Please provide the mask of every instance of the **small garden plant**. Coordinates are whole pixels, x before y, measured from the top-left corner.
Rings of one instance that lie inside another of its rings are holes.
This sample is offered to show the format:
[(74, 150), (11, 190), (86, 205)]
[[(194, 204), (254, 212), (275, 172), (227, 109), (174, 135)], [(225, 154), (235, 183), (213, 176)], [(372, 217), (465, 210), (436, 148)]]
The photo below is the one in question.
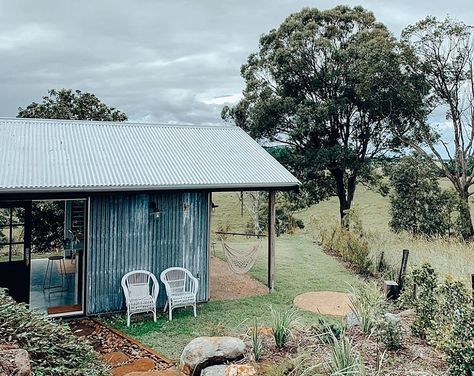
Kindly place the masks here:
[(255, 318), (255, 321), (252, 330), (252, 350), (254, 361), (258, 362), (260, 360), (262, 351), (263, 349), (263, 343), (258, 331), (258, 322)]
[(329, 367), (332, 375), (348, 376), (351, 375), (365, 375), (365, 369), (359, 355), (355, 350), (350, 341), (345, 335), (338, 339), (334, 335), (332, 338), (333, 343), (332, 344), (331, 357)]
[(291, 335), (291, 328), (295, 325), (297, 318), (297, 311), (294, 307), (287, 309), (276, 308), (270, 305), (271, 320), (272, 324), (273, 334), (277, 347), (281, 348), (285, 346), (287, 342)]
[(370, 333), (374, 327), (376, 321), (383, 311), (383, 306), (385, 303), (385, 299), (383, 295), (375, 285), (368, 284), (357, 288), (352, 286), (350, 288), (350, 298), (351, 308), (356, 317), (363, 332)]
[(403, 335), (400, 319), (395, 315), (387, 313), (384, 315), (375, 322), (375, 332), (379, 341), (383, 343), (383, 344), (387, 350), (396, 350), (402, 347)]
[(38, 311), (28, 309), (27, 305), (16, 303), (4, 290), (0, 288), (0, 338), (28, 351), (31, 359), (34, 376), (104, 376), (109, 374), (105, 365), (98, 359), (97, 355), (93, 350), (84, 340), (73, 335), (67, 326), (59, 322), (48, 319)]

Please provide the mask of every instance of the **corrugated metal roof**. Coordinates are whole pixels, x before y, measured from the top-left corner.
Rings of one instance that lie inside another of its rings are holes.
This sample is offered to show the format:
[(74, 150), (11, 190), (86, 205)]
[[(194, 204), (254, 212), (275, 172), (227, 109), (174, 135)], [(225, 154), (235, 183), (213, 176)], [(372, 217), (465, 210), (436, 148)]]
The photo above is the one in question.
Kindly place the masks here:
[(240, 128), (233, 126), (193, 126), (81, 121), (0, 118), (0, 193), (15, 192), (39, 192), (148, 190), (197, 189), (281, 188), (293, 187), (299, 184), (298, 180)]

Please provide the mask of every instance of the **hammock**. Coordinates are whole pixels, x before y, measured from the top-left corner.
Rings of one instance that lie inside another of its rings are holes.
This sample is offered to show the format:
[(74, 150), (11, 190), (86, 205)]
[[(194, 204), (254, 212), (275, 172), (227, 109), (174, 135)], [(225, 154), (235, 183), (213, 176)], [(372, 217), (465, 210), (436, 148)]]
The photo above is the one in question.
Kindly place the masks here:
[(229, 246), (223, 239), (222, 241), (222, 245), (225, 256), (229, 266), (234, 273), (239, 274), (245, 274), (252, 268), (255, 263), (257, 259), (259, 249), (262, 242), (261, 241), (257, 244), (249, 251), (245, 253)]

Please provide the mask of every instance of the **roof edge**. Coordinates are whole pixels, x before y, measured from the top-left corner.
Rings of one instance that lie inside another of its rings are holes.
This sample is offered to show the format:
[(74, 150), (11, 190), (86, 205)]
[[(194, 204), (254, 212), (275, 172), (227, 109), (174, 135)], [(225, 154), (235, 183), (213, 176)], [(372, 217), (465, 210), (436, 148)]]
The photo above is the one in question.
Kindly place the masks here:
[(186, 190), (209, 190), (213, 191), (226, 190), (233, 190), (237, 191), (242, 190), (279, 190), (298, 189), (302, 182), (296, 182), (257, 184), (211, 184), (195, 185), (191, 184), (183, 185), (155, 186), (121, 186), (109, 187), (105, 186), (93, 187), (65, 187), (43, 188), (0, 188), (0, 196), (3, 194), (18, 194), (41, 193), (62, 193), (99, 192), (119, 192), (142, 191), (173, 191), (177, 190), (181, 191)]
[(36, 123), (79, 124), (90, 125), (123, 126), (132, 126), (155, 127), (168, 127), (191, 128), (238, 129), (242, 129), (234, 125), (226, 124), (199, 124), (171, 123), (128, 121), (108, 121), (86, 120), (57, 119), (37, 118), (6, 117), (0, 117), (0, 121), (15, 122), (19, 123), (23, 122)]

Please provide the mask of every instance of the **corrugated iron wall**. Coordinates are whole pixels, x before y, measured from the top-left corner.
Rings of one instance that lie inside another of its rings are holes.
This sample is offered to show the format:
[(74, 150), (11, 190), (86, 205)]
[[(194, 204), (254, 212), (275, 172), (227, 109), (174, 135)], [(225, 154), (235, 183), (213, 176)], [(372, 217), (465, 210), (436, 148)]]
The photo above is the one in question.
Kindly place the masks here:
[[(142, 269), (152, 271), (158, 278), (162, 270), (172, 266), (186, 267), (199, 279), (200, 283), (198, 298), (200, 302), (208, 301), (208, 274), (209, 194), (205, 192), (151, 192), (149, 193), (119, 193), (90, 197), (89, 244), (87, 258), (87, 314), (93, 314), (120, 310), (125, 307), (120, 282), (122, 276), (131, 270)], [(151, 217), (149, 207), (151, 202), (155, 202), (161, 213), (159, 218)], [(164, 286), (160, 283), (159, 306), (165, 305)]]

